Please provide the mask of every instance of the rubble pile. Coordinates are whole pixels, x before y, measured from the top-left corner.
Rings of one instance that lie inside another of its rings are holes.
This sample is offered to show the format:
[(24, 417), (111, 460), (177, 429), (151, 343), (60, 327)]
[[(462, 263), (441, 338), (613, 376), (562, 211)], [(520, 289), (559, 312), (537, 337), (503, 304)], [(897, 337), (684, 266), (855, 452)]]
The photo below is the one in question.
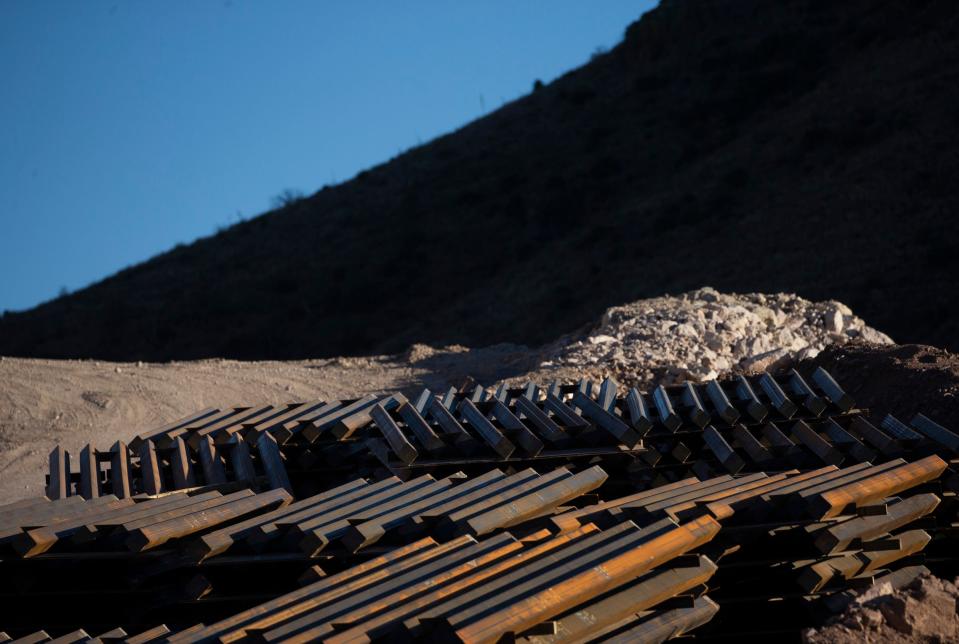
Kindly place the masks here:
[(874, 586), (851, 603), (844, 612), (819, 629), (810, 629), (803, 633), (803, 641), (809, 644), (840, 644), (864, 642), (894, 642), (898, 643), (929, 642), (959, 642), (959, 618), (957, 614), (957, 602), (959, 591), (956, 584), (930, 575), (924, 575), (901, 589), (893, 590), (888, 584)]
[(828, 345), (841, 345), (852, 342), (893, 344), (888, 336), (870, 327), (844, 304), (836, 301), (813, 302), (792, 294), (726, 294), (707, 287), (684, 294), (643, 300), (606, 310), (597, 327), (577, 339), (566, 337), (547, 347), (540, 367), (541, 371), (575, 369), (595, 377), (611, 376), (626, 384), (642, 384), (655, 381), (666, 384), (688, 381), (705, 381), (727, 373), (745, 373), (778, 367), (790, 362), (814, 357)]

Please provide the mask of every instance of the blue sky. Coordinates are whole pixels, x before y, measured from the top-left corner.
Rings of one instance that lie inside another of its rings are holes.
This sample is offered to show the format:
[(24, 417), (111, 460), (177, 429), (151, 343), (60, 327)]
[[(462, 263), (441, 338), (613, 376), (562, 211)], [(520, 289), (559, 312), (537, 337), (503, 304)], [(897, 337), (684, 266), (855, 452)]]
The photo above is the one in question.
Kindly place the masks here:
[(211, 234), (217, 228), (268, 210), (273, 197), (287, 188), (310, 194), (326, 184), (344, 182), (361, 170), (466, 123), (529, 91), (535, 78), (546, 82), (587, 61), (595, 50), (615, 46), (627, 25), (655, 4), (652, 0), (425, 2), (170, 1), (128, 2), (5, 0), (0, 7), (0, 310), (21, 310), (53, 297), (63, 288), (75, 290), (178, 244)]

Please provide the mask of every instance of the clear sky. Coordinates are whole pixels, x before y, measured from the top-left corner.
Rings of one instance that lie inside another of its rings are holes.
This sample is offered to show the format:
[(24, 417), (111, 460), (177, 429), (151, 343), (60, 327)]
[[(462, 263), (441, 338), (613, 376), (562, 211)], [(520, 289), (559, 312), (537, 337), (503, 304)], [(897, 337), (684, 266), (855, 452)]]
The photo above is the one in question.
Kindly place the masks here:
[(273, 197), (288, 188), (308, 194), (459, 126), (529, 91), (535, 78), (546, 82), (587, 61), (595, 50), (615, 46), (627, 25), (655, 4), (654, 0), (422, 1), (417, 2), (199, 1), (128, 2), (7, 0), (0, 3), (0, 308), (19, 311), (54, 297), (62, 288), (75, 290), (175, 245), (211, 234), (217, 228), (268, 210)]

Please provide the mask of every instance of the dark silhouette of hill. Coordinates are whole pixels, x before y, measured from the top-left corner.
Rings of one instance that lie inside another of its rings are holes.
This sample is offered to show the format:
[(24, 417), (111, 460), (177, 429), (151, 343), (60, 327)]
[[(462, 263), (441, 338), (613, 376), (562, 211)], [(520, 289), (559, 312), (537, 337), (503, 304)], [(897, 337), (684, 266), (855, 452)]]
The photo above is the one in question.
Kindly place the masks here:
[(541, 343), (593, 320), (609, 305), (708, 284), (724, 291), (794, 291), (810, 299), (837, 298), (896, 340), (959, 348), (959, 241), (959, 19), (955, 1), (825, 0), (673, 0), (631, 24), (621, 45), (532, 93), (454, 132), (360, 174), (355, 179), (134, 266), (81, 291), (21, 313), (6, 315), (0, 323), (0, 353), (6, 355), (161, 360), (205, 357), (288, 358), (401, 351), (412, 342), (482, 345), (502, 341)]

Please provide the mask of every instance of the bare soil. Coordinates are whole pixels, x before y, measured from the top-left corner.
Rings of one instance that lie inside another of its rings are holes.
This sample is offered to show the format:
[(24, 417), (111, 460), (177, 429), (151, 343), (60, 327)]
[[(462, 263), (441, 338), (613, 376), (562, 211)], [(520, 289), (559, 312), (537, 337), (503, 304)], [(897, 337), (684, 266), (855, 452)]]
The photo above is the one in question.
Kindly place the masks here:
[(886, 588), (876, 586), (868, 590), (841, 614), (819, 629), (809, 629), (802, 635), (805, 644), (858, 644), (862, 642), (876, 642), (904, 644), (959, 642), (959, 589), (954, 583), (931, 576), (923, 576), (903, 588), (894, 591), (886, 583)]
[(919, 411), (952, 431), (959, 431), (959, 355), (934, 347), (922, 345), (887, 345), (849, 344), (842, 347), (829, 347), (807, 364), (821, 365), (833, 375), (856, 401), (859, 406), (870, 410), (871, 414), (880, 418), (890, 412), (906, 423)]

